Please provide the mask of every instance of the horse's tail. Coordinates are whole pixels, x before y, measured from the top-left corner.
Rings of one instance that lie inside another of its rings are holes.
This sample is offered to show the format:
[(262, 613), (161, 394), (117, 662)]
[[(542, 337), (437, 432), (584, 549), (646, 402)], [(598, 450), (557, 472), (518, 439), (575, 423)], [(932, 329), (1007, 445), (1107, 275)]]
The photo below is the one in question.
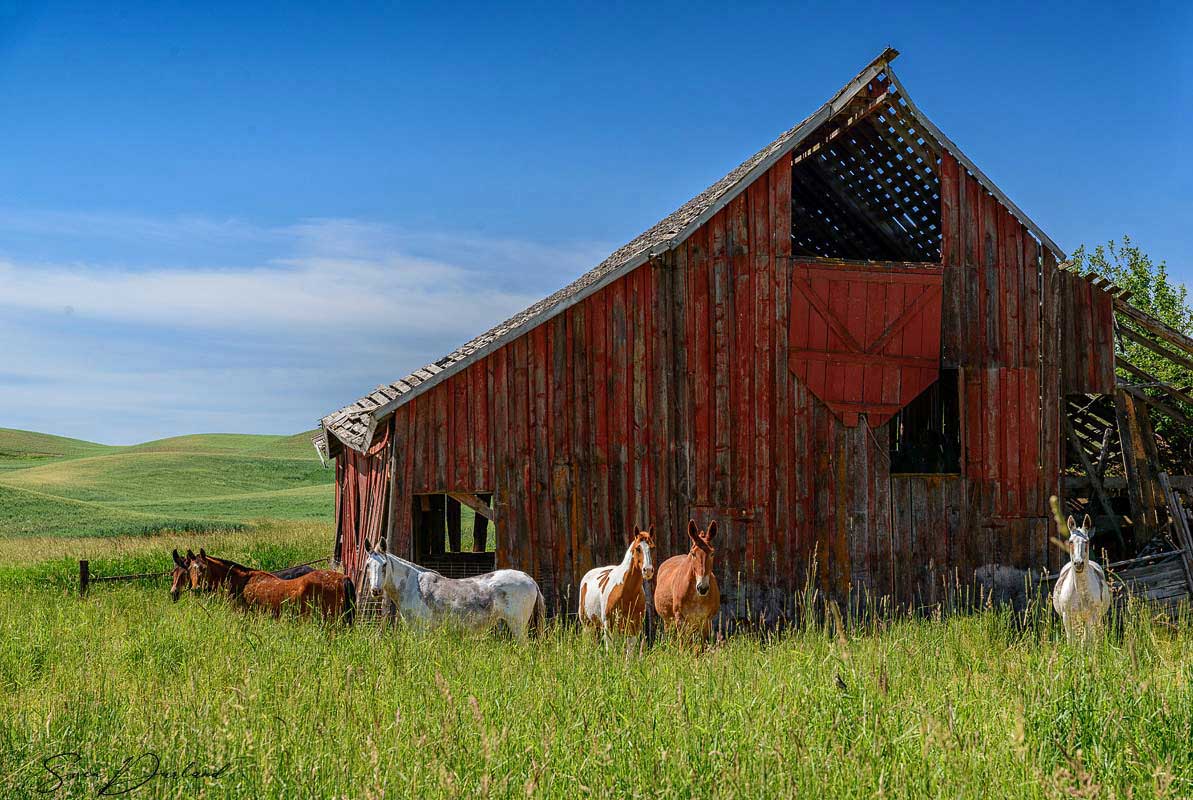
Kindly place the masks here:
[(545, 599), (541, 591), (536, 591), (536, 599), (535, 603), (528, 626), (529, 630), (537, 635), (545, 631), (546, 617)]
[(345, 576), (343, 580), (343, 595), (344, 597), (341, 618), (346, 625), (351, 625), (354, 623), (356, 604), (356, 595), (353, 580), (349, 577)]

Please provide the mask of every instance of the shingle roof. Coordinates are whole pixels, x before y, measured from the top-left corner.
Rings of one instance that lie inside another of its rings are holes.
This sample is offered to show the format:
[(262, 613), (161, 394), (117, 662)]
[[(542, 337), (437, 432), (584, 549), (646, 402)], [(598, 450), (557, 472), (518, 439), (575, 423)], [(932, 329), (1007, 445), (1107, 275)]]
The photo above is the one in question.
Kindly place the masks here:
[[(400, 405), (462, 369), (474, 359), (546, 321), (651, 258), (679, 245), (695, 230), (730, 201), (758, 176), (849, 104), (859, 92), (884, 71), (890, 73), (888, 65), (899, 53), (889, 47), (813, 114), (778, 137), (718, 181), (568, 285), (480, 335), (440, 359), (392, 383), (381, 385), (368, 395), (322, 418), (321, 423), (329, 453), (334, 454), (336, 441), (362, 452), (368, 448), (377, 424)], [(922, 122), (961, 162), (1035, 232), (1039, 230), (925, 118)], [(912, 113), (919, 113), (907, 100)], [(1042, 241), (1052, 244), (1041, 232)], [(892, 73), (889, 79), (898, 84)]]

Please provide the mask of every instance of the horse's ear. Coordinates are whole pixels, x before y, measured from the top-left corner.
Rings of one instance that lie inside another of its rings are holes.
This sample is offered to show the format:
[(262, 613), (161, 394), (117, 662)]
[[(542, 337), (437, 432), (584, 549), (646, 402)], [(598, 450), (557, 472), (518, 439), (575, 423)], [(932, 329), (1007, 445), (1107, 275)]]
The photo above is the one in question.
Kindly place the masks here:
[(384, 537), (379, 537), (375, 545), (376, 552), (381, 553), (385, 553), (385, 542)]
[(650, 524), (648, 531), (648, 535), (653, 542), (655, 535), (655, 524)]
[(1084, 517), (1082, 527), (1088, 531), (1092, 529), (1093, 525), (1092, 520), (1089, 514), (1086, 514)]
[(173, 560), (176, 565), (180, 567), (184, 567), (185, 565), (177, 549), (173, 549), (172, 554)]
[(187, 561), (194, 561), (197, 557), (192, 550), (188, 548), (187, 553)]
[(694, 520), (689, 520), (687, 531), (688, 536), (695, 542), (699, 542), (699, 530)]
[(716, 520), (712, 520), (709, 524), (707, 531), (706, 540), (711, 542), (716, 535), (717, 531), (717, 524)]
[(1069, 532), (1071, 532), (1076, 529), (1076, 525), (1074, 517), (1071, 515), (1067, 518), (1066, 525)]
[(201, 547), (199, 555), (202, 559), (206, 560), (208, 557), (206, 553), (204, 548)]

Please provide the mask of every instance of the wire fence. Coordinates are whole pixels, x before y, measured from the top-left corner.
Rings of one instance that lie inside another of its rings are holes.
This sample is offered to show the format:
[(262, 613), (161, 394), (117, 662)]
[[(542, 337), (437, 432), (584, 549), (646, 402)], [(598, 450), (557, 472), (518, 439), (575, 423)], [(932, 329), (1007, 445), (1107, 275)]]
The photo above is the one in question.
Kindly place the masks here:
[[(93, 575), (90, 570), (90, 564), (88, 560), (79, 560), (79, 597), (86, 597), (91, 584), (106, 582), (122, 582), (157, 579), (170, 576), (174, 573), (172, 569), (167, 571), (103, 576)], [(328, 556), (315, 560), (290, 566), (282, 569), (292, 569), (324, 563), (329, 561)]]

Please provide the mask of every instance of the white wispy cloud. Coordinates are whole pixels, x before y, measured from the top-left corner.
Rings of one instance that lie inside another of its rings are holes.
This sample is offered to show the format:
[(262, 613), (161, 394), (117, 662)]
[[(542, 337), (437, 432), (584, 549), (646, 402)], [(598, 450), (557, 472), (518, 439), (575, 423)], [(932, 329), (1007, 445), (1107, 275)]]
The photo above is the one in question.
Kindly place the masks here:
[[(0, 425), (35, 428), (106, 441), (132, 441), (200, 430), (284, 432), (309, 428), (320, 415), (445, 353), (549, 293), (601, 259), (612, 248), (590, 244), (546, 244), (447, 232), (413, 231), (361, 220), (305, 220), (276, 228), (190, 218), (170, 221), (102, 215), (0, 215), (0, 230), (71, 230), (81, 243), (100, 238), (132, 254), (127, 263), (115, 258), (38, 261), (0, 248), (0, 339), (8, 344), (0, 369)], [(158, 251), (205, 252), (210, 264), (178, 266)], [(261, 253), (244, 265), (244, 250)]]

